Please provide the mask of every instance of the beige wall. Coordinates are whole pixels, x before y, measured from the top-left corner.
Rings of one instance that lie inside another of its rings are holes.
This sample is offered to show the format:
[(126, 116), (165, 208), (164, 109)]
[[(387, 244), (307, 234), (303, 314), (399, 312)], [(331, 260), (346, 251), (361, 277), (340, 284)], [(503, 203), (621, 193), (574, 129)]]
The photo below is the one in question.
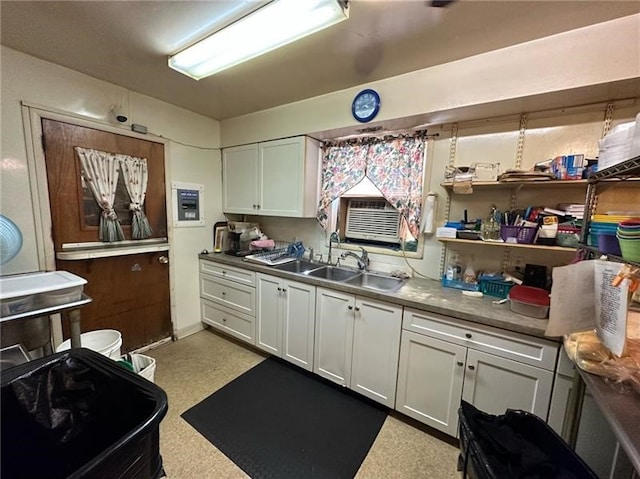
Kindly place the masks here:
[[(223, 147), (277, 138), (341, 128), (352, 128), (358, 124), (351, 117), (350, 107), (353, 96), (364, 86), (374, 88), (381, 94), (382, 106), (376, 122), (383, 122), (419, 115), (422, 121), (437, 124), (461, 118), (452, 118), (452, 112), (461, 116), (466, 108), (479, 118), (508, 113), (518, 113), (542, 108), (546, 98), (558, 93), (640, 77), (640, 13), (563, 33), (422, 70), (255, 113), (221, 121)], [(576, 104), (588, 103), (589, 99), (576, 94)]]
[(167, 203), (170, 211), (170, 182), (175, 181), (205, 184), (205, 227), (169, 228), (171, 244), (171, 258), (170, 269), (174, 328), (180, 335), (200, 328), (198, 266), (197, 253), (203, 249), (212, 247), (212, 225), (223, 218), (220, 199), (220, 128), (218, 122), (175, 106), (53, 64), (1, 47), (2, 71), (2, 107), (0, 180), (1, 184), (0, 211), (14, 220), (23, 233), (24, 245), (19, 256), (2, 267), (2, 275), (42, 270), (53, 267), (44, 259), (44, 249), (53, 247), (48, 231), (43, 231), (37, 204), (31, 197), (33, 171), (29, 170), (26, 145), (32, 141), (26, 138), (21, 115), (21, 102), (40, 105), (44, 108), (74, 115), (111, 127), (129, 131), (129, 127), (118, 125), (110, 116), (109, 108), (111, 104), (122, 105), (124, 114), (133, 122), (147, 126), (150, 133), (169, 139), (168, 145), (167, 184), (168, 188)]

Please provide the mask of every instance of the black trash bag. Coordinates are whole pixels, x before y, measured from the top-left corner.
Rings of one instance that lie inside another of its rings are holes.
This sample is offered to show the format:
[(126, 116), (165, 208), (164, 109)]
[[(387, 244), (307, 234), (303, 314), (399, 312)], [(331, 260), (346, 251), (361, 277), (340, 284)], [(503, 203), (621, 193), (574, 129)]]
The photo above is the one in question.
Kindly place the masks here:
[(167, 410), (167, 395), (157, 386), (124, 369), (111, 359), (91, 350), (73, 349), (11, 368), (3, 373), (1, 395), (1, 452), (0, 475), (3, 479), (44, 477), (51, 478), (141, 478), (155, 479), (163, 475), (161, 458), (159, 452), (159, 424)]
[(493, 415), (484, 413), (465, 401), (462, 401), (459, 414), (461, 452), (459, 463), (460, 469), (477, 479), (598, 479), (595, 474), (543, 420), (533, 414), (519, 410), (508, 410), (502, 415)]

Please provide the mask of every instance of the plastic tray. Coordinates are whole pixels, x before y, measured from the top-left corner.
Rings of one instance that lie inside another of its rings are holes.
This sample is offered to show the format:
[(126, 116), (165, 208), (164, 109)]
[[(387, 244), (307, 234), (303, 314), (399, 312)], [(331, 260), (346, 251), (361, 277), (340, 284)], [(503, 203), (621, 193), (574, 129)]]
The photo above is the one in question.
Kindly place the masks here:
[(480, 290), (483, 294), (503, 299), (507, 298), (510, 290), (514, 285), (514, 283), (506, 281), (498, 280), (484, 280), (480, 279)]
[(467, 283), (462, 281), (452, 280), (448, 280), (445, 275), (442, 278), (442, 286), (446, 287), (451, 288), (470, 291), (480, 291), (480, 285), (477, 283)]

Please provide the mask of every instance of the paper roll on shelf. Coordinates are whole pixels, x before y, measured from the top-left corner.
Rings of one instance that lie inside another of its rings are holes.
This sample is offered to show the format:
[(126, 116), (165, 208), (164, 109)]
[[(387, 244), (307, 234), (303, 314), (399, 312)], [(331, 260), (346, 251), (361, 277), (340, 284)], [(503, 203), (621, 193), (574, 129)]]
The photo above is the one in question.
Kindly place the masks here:
[(434, 192), (429, 192), (426, 197), (423, 211), (422, 224), (422, 233), (427, 234), (433, 234), (435, 221), (436, 207), (437, 194)]

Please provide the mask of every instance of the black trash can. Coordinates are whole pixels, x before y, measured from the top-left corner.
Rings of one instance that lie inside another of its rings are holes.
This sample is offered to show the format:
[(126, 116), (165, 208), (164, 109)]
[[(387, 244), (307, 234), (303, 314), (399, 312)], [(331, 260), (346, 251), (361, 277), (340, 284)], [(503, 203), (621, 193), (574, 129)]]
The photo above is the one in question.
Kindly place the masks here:
[(538, 416), (522, 410), (508, 410), (502, 415), (492, 415), (483, 412), (463, 400), (459, 412), (460, 455), (458, 462), (458, 470), (463, 471), (463, 478), (470, 477), (476, 479), (515, 479), (519, 478), (536, 479), (598, 479), (598, 477), (578, 455), (569, 447), (567, 443)]
[(3, 371), (1, 382), (1, 450), (0, 473), (1, 479), (26, 478), (61, 478), (158, 479), (164, 476), (159, 448), (159, 426), (167, 411), (167, 396), (161, 388), (121, 366), (115, 361), (89, 349), (80, 348), (66, 351), (22, 364)]

